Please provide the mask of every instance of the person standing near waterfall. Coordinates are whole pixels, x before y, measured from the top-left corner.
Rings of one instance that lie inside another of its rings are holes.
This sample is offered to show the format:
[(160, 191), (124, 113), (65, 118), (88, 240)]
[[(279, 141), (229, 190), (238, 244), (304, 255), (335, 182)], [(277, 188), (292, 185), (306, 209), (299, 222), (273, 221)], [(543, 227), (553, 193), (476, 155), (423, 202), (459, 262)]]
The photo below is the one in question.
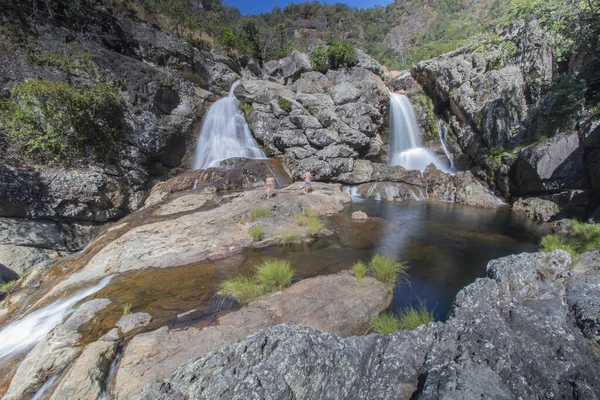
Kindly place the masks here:
[(308, 171), (306, 171), (303, 175), (304, 180), (305, 184), (304, 190), (306, 194), (311, 193), (312, 191), (311, 183), (312, 177), (311, 173)]
[(271, 175), (267, 175), (265, 184), (266, 198), (270, 198), (274, 196), (273, 190), (275, 186), (275, 180), (273, 176)]

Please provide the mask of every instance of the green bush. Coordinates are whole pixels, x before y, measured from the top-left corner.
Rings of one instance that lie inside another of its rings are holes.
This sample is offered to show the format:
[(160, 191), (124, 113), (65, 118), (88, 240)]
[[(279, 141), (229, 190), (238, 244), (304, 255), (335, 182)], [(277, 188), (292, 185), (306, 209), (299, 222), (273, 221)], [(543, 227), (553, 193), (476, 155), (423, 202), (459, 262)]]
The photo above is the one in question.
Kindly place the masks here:
[(572, 219), (572, 232), (565, 234), (550, 234), (543, 237), (541, 241), (542, 252), (550, 252), (559, 249), (563, 250), (569, 253), (574, 261), (576, 261), (580, 253), (600, 248), (600, 226), (592, 224), (584, 223)]
[(284, 230), (279, 232), (279, 235), (280, 241), (283, 245), (288, 246), (293, 243), (301, 239), (302, 237), (301, 233), (298, 230), (294, 229), (287, 229), (289, 230)]
[(253, 112), (253, 108), (251, 104), (245, 100), (243, 100), (240, 104), (241, 109), (246, 117), (249, 117), (252, 112)]
[(362, 261), (358, 261), (352, 266), (352, 271), (357, 281), (359, 286), (362, 287), (364, 284), (364, 278), (368, 270), (367, 265), (363, 262)]
[(330, 42), (327, 51), (327, 57), (328, 63), (330, 68), (336, 69), (341, 68), (348, 68), (352, 67), (358, 63), (358, 57), (355, 49), (350, 43), (346, 41), (339, 40)]
[(250, 221), (252, 222), (260, 218), (268, 216), (273, 212), (267, 208), (259, 207), (251, 210), (250, 211)]
[(382, 282), (391, 289), (395, 287), (397, 282), (400, 277), (404, 277), (408, 274), (406, 271), (408, 267), (404, 264), (390, 257), (386, 257), (376, 254), (371, 261), (370, 268), (375, 278)]
[(517, 51), (517, 47), (515, 43), (511, 41), (506, 41), (502, 43), (501, 48), (505, 53), (508, 57), (513, 57), (516, 55)]
[(308, 219), (307, 230), (307, 234), (311, 237), (313, 237), (321, 231), (325, 226), (324, 222), (318, 217), (313, 217)]
[(258, 224), (254, 225), (249, 228), (249, 234), (253, 241), (260, 241), (262, 238), (264, 233), (264, 229), (262, 225)]
[(19, 83), (15, 86), (10, 100), (4, 101), (0, 110), (0, 131), (4, 131), (20, 148), (21, 157), (45, 163), (69, 163), (75, 161), (106, 161), (118, 154), (123, 127), (121, 103), (118, 93), (109, 85), (96, 85), (77, 87), (61, 82), (54, 82), (36, 79)]
[(392, 333), (400, 330), (400, 322), (398, 318), (394, 313), (390, 312), (385, 312), (376, 317), (371, 323), (371, 331), (377, 333), (384, 335)]
[(577, 251), (569, 244), (565, 238), (560, 236), (557, 234), (551, 234), (543, 237), (541, 241), (542, 251), (546, 252), (550, 252), (558, 249), (563, 250), (569, 253), (574, 261), (578, 256)]
[(423, 302), (418, 309), (412, 307), (408, 307), (402, 310), (398, 315), (399, 320), (400, 324), (400, 329), (405, 330), (412, 330), (416, 328), (421, 325), (429, 323), (434, 321), (434, 316), (432, 311), (429, 311)]
[(288, 113), (292, 110), (292, 102), (289, 100), (282, 97), (279, 97), (278, 100), (278, 104), (281, 109)]
[(318, 71), (322, 71), (323, 72), (327, 71), (328, 67), (328, 63), (327, 50), (322, 44), (318, 44), (313, 50), (311, 54), (311, 60), (312, 68)]
[(237, 276), (224, 282), (220, 285), (220, 289), (219, 293), (226, 296), (234, 298), (239, 304), (246, 304), (255, 300), (256, 300), (265, 294), (262, 288), (256, 281), (255, 279), (241, 276)]
[(284, 260), (270, 260), (264, 262), (256, 268), (256, 280), (263, 289), (263, 291), (269, 293), (278, 291), (290, 285), (294, 276), (295, 272), (293, 268), (289, 262)]
[(9, 293), (12, 288), (17, 282), (17, 280), (12, 280), (14, 281), (3, 282), (0, 286), (0, 293)]

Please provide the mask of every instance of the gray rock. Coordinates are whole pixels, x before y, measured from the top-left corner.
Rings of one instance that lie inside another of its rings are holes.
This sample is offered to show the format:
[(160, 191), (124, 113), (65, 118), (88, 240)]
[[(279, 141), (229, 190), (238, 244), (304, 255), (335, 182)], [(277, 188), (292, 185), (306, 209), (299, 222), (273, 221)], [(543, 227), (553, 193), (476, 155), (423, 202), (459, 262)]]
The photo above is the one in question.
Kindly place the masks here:
[(62, 371), (74, 360), (78, 357), (81, 352), (77, 345), (82, 336), (78, 331), (81, 326), (92, 319), (97, 313), (111, 303), (108, 299), (94, 299), (83, 304), (66, 320), (65, 324), (60, 325), (47, 335), (45, 339), (35, 346), (21, 363), (15, 374), (3, 399), (20, 399), (26, 396), (31, 396), (51, 376)]
[(596, 398), (600, 390), (599, 360), (578, 328), (571, 323), (571, 308), (562, 296), (569, 281), (570, 256), (565, 252), (557, 251), (552, 253), (524, 254), (502, 258), (489, 263), (486, 278), (480, 279), (465, 288), (457, 295), (450, 319), (445, 323), (434, 323), (409, 331), (402, 331), (387, 336), (373, 335), (343, 339), (335, 335), (293, 325), (283, 325), (264, 330), (249, 338), (181, 366), (167, 382), (155, 381), (145, 389), (142, 399), (205, 399), (222, 397), (225, 392), (230, 399), (300, 398), (335, 399), (366, 398), (376, 399), (403, 398), (437, 399), (504, 398)]
[(547, 222), (557, 215), (560, 211), (559, 205), (551, 201), (533, 197), (534, 198), (518, 199), (513, 205), (513, 210), (517, 212), (525, 215), (530, 218), (543, 222)]
[(60, 255), (57, 251), (44, 249), (33, 247), (9, 245), (0, 245), (0, 262), (20, 275), (24, 274), (33, 266), (41, 262), (59, 257)]
[(120, 331), (123, 335), (127, 335), (138, 329), (143, 327), (147, 325), (151, 322), (152, 318), (150, 314), (146, 313), (135, 313), (133, 314), (125, 315), (117, 322), (116, 326)]
[(544, 194), (544, 192), (555, 192), (567, 189), (584, 189), (590, 187), (583, 157), (584, 149), (580, 144), (578, 133), (564, 133), (542, 142), (531, 145), (521, 151), (511, 170), (511, 178), (517, 193), (523, 195), (529, 195)]
[(572, 271), (572, 277), (567, 286), (567, 291), (566, 300), (571, 308), (579, 327), (587, 338), (600, 344), (600, 251), (596, 250), (582, 254)]
[(359, 90), (355, 86), (345, 80), (344, 82), (334, 86), (330, 89), (330, 93), (332, 98), (336, 105), (340, 105), (355, 101), (359, 98), (361, 94)]
[(77, 251), (83, 249), (92, 239), (96, 232), (96, 225), (90, 222), (85, 221), (81, 222), (68, 222), (44, 220), (38, 220), (14, 218), (0, 218), (0, 243), (19, 246), (37, 247), (42, 249), (55, 250)]
[(600, 115), (597, 114), (590, 117), (582, 123), (580, 130), (581, 141), (583, 145), (587, 148), (600, 148)]

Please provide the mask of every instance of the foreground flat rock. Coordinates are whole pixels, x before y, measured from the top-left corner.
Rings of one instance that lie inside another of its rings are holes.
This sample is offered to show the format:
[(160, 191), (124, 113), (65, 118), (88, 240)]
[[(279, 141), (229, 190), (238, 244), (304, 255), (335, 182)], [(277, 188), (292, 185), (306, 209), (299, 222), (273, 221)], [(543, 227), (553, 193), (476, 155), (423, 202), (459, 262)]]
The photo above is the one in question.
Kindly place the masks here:
[[(411, 331), (403, 331), (384, 336), (374, 334), (364, 337), (342, 338), (336, 335), (294, 325), (283, 325), (263, 330), (252, 337), (188, 363), (180, 368), (167, 382), (155, 381), (144, 392), (143, 399), (305, 399), (407, 399), (472, 399), (476, 398), (515, 399), (561, 398), (597, 399), (600, 392), (600, 358), (580, 329), (580, 317), (571, 310), (581, 307), (583, 299), (570, 295), (569, 255), (561, 250), (550, 253), (522, 254), (491, 261), (488, 265), (487, 276), (466, 287), (456, 297), (452, 317), (445, 323), (431, 323)], [(600, 278), (600, 268), (587, 268), (582, 282), (592, 283), (591, 275)], [(565, 293), (572, 299), (570, 304), (562, 297)]]
[(359, 287), (353, 275), (343, 274), (317, 277), (303, 280), (282, 291), (254, 302), (236, 312), (228, 314), (220, 318), (217, 325), (200, 330), (195, 328), (179, 330), (170, 330), (166, 327), (134, 337), (124, 351), (117, 376), (114, 394), (117, 399), (132, 399), (140, 395), (147, 384), (154, 379), (166, 379), (180, 366), (190, 360), (196, 359), (212, 351), (244, 338), (262, 328), (290, 322), (338, 334), (344, 336), (364, 334), (369, 328), (369, 321), (390, 306), (391, 294), (384, 284), (372, 278), (365, 278), (363, 287)]
[[(248, 231), (253, 224), (249, 218), (250, 211), (256, 207), (268, 208), (272, 215), (257, 222), (264, 225), (264, 235), (261, 241), (253, 245), (260, 246), (279, 244), (281, 232), (287, 229), (297, 229), (301, 231), (306, 228), (299, 227), (293, 215), (301, 212), (305, 208), (309, 208), (319, 215), (331, 215), (342, 211), (345, 205), (350, 202), (350, 197), (341, 191), (341, 185), (316, 183), (312, 186), (314, 190), (310, 195), (302, 195), (303, 183), (297, 183), (276, 191), (276, 197), (269, 199), (264, 198), (264, 189), (251, 190), (231, 195), (227, 200), (208, 208), (204, 207), (194, 210), (189, 208), (191, 192), (185, 203), (176, 198), (159, 206), (157, 210), (162, 216), (173, 214), (174, 218), (135, 227), (101, 249), (87, 264), (84, 268), (53, 288), (49, 295), (53, 296), (70, 287), (78, 286), (110, 274), (151, 267), (163, 268), (182, 265), (207, 259), (222, 258), (233, 255), (253, 243)], [(198, 204), (204, 205), (209, 200), (214, 202), (217, 195), (198, 193)]]

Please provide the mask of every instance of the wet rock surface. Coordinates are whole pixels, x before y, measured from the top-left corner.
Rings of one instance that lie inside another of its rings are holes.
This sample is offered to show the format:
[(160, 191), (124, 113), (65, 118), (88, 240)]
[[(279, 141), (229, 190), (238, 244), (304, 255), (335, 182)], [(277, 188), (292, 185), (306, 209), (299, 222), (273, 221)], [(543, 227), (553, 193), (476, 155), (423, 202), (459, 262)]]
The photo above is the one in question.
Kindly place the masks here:
[(220, 317), (217, 325), (202, 329), (192, 328), (180, 330), (170, 330), (166, 327), (147, 333), (138, 335), (129, 343), (124, 351), (117, 377), (114, 394), (117, 399), (129, 399), (138, 397), (149, 382), (153, 379), (166, 379), (182, 364), (241, 339), (264, 327), (291, 322), (345, 336), (362, 334), (368, 331), (370, 320), (390, 306), (391, 300), (391, 293), (384, 284), (372, 278), (365, 278), (364, 286), (360, 287), (354, 277), (347, 272), (336, 275), (323, 276), (303, 280), (282, 291), (253, 302), (238, 311)]
[[(491, 261), (487, 268), (487, 276), (464, 288), (456, 297), (452, 315), (446, 323), (431, 323), (411, 331), (404, 331), (384, 336), (374, 334), (364, 337), (345, 338), (296, 325), (284, 325), (266, 329), (247, 339), (188, 363), (179, 368), (168, 381), (156, 381), (147, 387), (142, 399), (170, 399), (174, 398), (205, 399), (227, 396), (232, 399), (253, 398), (418, 398), (422, 399), (487, 397), (494, 398), (536, 398), (541, 395), (550, 398), (595, 398), (600, 389), (600, 359), (579, 327), (572, 323), (577, 317), (573, 310), (590, 301), (575, 295), (580, 290), (571, 284), (584, 281), (591, 289), (600, 275), (598, 254), (590, 255), (594, 268), (586, 267), (582, 275), (569, 276), (570, 258), (566, 252), (523, 254)], [(592, 325), (597, 330), (597, 318)]]

